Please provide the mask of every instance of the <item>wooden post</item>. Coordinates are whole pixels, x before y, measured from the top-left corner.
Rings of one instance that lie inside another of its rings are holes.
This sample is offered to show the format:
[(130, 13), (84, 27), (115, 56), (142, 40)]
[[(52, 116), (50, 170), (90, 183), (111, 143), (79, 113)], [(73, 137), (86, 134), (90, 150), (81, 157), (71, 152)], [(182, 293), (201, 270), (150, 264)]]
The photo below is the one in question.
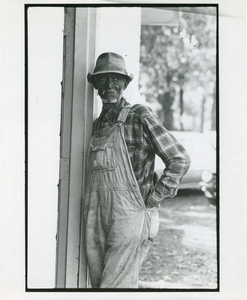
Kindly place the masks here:
[(86, 287), (86, 262), (85, 257), (82, 212), (82, 196), (84, 192), (85, 182), (87, 148), (92, 131), (93, 115), (93, 87), (89, 86), (86, 79), (87, 73), (92, 70), (95, 59), (94, 51), (95, 47), (95, 33), (96, 15), (95, 8), (65, 8), (65, 15), (64, 38), (64, 63), (63, 67), (61, 129), (60, 168), (59, 193), (57, 243), (56, 276), (56, 288), (71, 288)]
[(64, 28), (63, 71), (62, 91), (61, 114), (60, 146), (60, 165), (58, 203), (58, 213), (56, 261), (56, 282), (55, 284), (56, 288), (64, 288), (66, 284), (66, 271), (67, 249), (68, 218), (69, 194), (69, 175), (70, 153), (70, 139), (71, 125), (72, 111), (73, 79), (74, 48), (74, 34), (75, 12), (75, 8), (65, 8)]

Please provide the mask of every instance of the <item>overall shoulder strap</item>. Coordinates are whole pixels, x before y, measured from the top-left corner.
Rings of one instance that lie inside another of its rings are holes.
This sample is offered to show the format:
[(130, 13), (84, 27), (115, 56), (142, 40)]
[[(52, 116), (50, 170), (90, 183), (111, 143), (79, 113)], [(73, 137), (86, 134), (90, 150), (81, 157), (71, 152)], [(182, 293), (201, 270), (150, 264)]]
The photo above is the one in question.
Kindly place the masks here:
[(125, 123), (126, 119), (131, 108), (131, 105), (128, 105), (124, 107), (121, 111), (118, 117), (117, 122), (118, 124), (118, 122)]

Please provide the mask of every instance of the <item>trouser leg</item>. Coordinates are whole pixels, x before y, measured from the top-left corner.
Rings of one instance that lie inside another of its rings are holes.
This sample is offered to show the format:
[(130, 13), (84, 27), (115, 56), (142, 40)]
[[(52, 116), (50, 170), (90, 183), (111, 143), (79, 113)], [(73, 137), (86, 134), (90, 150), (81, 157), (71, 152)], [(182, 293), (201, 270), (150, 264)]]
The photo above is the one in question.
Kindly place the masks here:
[[(87, 261), (91, 280), (93, 288), (138, 288), (138, 277), (142, 263), (148, 252), (152, 243), (148, 240), (150, 223), (147, 212), (143, 209), (138, 209), (130, 205), (130, 199), (126, 199), (125, 197), (121, 197), (121, 193), (105, 193), (104, 198), (108, 200), (108, 205), (94, 205), (91, 203), (97, 203), (92, 200), (87, 214), (86, 225), (86, 245)], [(102, 201), (103, 194), (100, 196)], [(103, 201), (105, 204), (107, 201)]]
[(85, 241), (86, 245), (86, 251), (87, 265), (88, 265), (92, 288), (100, 288), (101, 278), (104, 266), (105, 250), (105, 244), (106, 240), (105, 233), (102, 226), (100, 206), (96, 205), (95, 199), (94, 195), (90, 195), (91, 200), (90, 207), (84, 208), (86, 228), (86, 237)]
[(100, 288), (138, 288), (138, 278), (142, 262), (151, 245), (144, 242), (148, 239), (148, 222), (146, 212), (145, 210), (138, 210), (129, 205), (129, 201), (122, 199), (121, 203), (118, 205), (117, 200), (115, 198), (112, 217), (113, 218), (112, 225), (107, 237), (106, 244), (106, 250), (104, 268), (102, 275)]

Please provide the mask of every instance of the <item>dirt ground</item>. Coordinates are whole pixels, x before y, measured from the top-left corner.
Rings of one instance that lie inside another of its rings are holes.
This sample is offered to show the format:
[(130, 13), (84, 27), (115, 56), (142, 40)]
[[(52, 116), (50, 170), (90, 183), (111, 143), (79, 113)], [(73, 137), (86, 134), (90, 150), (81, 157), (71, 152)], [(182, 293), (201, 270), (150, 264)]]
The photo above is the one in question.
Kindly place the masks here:
[(179, 193), (174, 199), (166, 199), (162, 204), (160, 208), (160, 226), (158, 234), (145, 262), (143, 264), (139, 279), (139, 288), (169, 288), (174, 289), (178, 288), (189, 289), (217, 289), (217, 253), (216, 230), (216, 208), (208, 203), (207, 198), (200, 192), (184, 191)]

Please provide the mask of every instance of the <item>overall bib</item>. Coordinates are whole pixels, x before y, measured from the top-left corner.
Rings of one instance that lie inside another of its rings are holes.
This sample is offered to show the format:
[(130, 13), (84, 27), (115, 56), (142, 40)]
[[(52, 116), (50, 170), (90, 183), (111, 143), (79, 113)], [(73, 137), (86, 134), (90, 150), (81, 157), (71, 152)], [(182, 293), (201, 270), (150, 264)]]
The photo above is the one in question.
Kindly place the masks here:
[(97, 131), (91, 139), (88, 160), (88, 174), (86, 191), (84, 197), (84, 212), (86, 244), (86, 254), (92, 288), (138, 288), (138, 276), (143, 261), (149, 250), (158, 231), (159, 224), (158, 207), (147, 209), (143, 199), (136, 179), (133, 171), (126, 144), (124, 137), (124, 124), (131, 106), (126, 106), (122, 110), (115, 124)]

